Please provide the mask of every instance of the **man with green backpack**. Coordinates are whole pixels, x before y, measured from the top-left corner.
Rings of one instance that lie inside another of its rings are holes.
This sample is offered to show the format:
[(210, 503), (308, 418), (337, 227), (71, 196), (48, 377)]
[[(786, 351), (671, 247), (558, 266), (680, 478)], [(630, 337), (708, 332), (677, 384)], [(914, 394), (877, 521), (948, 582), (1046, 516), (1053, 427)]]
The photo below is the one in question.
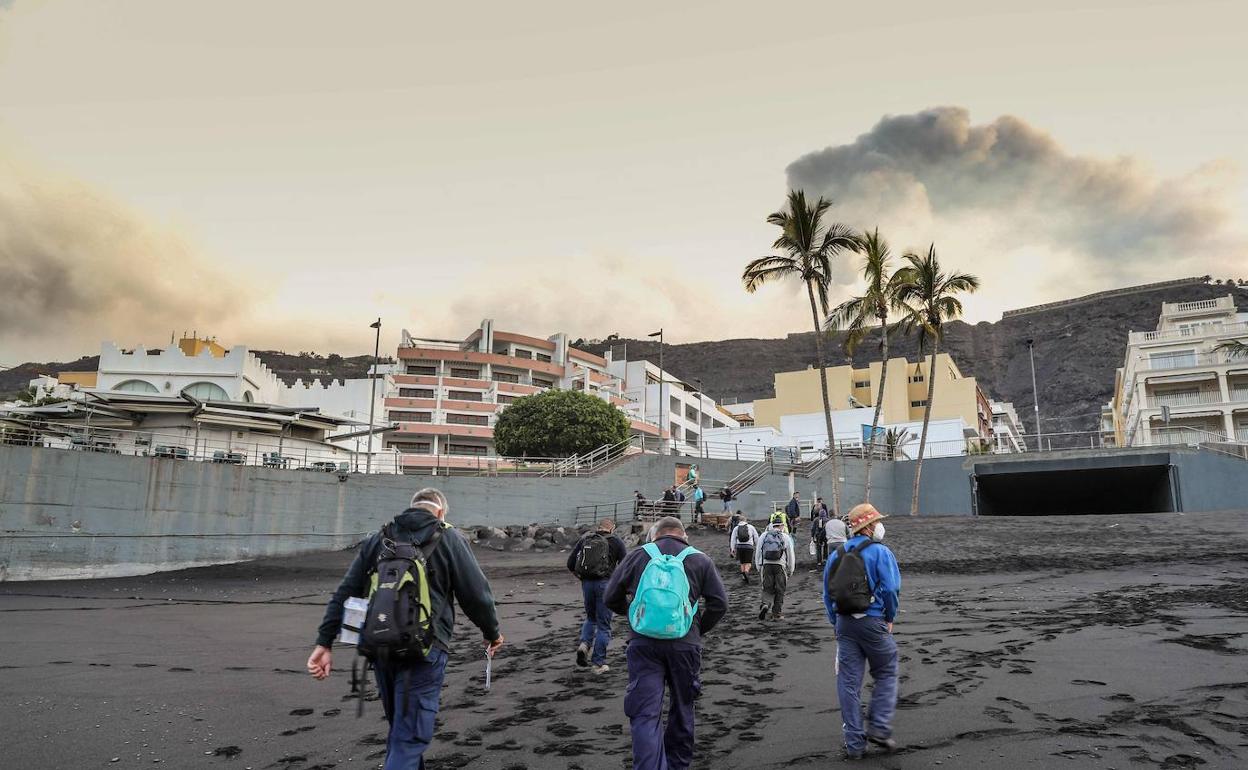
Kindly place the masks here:
[[(695, 714), (694, 701), (700, 691), (702, 636), (711, 631), (727, 611), (727, 593), (712, 559), (688, 544), (682, 522), (667, 516), (656, 523), (652, 542), (630, 553), (614, 573), (606, 589), (606, 606), (614, 612), (628, 615), (631, 631), (626, 656), (630, 678), (624, 703), (625, 714), (630, 720), (634, 770), (685, 770), (693, 763)], [(671, 700), (666, 727), (661, 722), (665, 690)]]
[(380, 699), (390, 726), (384, 770), (416, 770), (424, 767), (423, 756), (432, 739), (455, 617), (453, 599), (457, 600), (471, 622), (481, 630), (487, 655), (492, 655), (503, 643), (491, 588), (464, 537), (444, 521), (449, 503), (438, 489), (426, 488), (413, 495), (411, 506), (362, 543), (355, 558), (327, 606), (307, 668), (316, 679), (325, 680), (332, 671), (331, 645), (343, 624), (344, 604), (349, 597), (367, 597), (368, 605), (362, 625), (346, 629), (358, 634), (358, 649), (374, 666)]

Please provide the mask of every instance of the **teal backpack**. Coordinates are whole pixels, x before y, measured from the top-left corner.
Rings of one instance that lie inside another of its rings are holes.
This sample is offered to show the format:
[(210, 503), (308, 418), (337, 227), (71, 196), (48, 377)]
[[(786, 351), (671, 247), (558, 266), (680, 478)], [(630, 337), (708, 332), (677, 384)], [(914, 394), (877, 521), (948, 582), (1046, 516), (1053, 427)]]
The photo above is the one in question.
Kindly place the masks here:
[(690, 586), (683, 564), (684, 558), (693, 553), (700, 553), (690, 545), (677, 556), (663, 555), (655, 544), (649, 543), (643, 547), (650, 559), (641, 576), (629, 610), (629, 621), (634, 631), (643, 636), (659, 639), (680, 639), (689, 632), (697, 612), (697, 603), (690, 603), (689, 596)]

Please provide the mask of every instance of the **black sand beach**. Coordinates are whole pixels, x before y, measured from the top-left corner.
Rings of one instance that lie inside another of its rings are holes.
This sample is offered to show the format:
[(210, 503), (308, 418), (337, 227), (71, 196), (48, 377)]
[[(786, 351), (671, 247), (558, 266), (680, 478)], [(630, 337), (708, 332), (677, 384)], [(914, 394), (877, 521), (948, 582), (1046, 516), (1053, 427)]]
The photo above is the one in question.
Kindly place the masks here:
[[(867, 767), (1248, 767), (1248, 513), (1003, 519), (891, 517), (887, 540), (899, 556), (903, 575), (902, 608), (895, 630), (903, 661), (896, 754), (868, 757)], [(348, 693), (352, 648), (339, 648), (332, 678), (317, 684), (303, 671), (323, 604), (351, 556), (340, 553), (113, 580), (0, 585), (0, 714), (5, 768), (70, 768), (160, 766), (301, 770), (379, 766), (386, 732), (379, 703), (368, 702), (362, 719)], [(565, 555), (484, 552), (478, 554), (494, 583), (509, 644), (495, 662), (493, 690), (483, 689), (484, 660), (475, 630), (462, 626), (448, 674), (437, 738), (427, 763), (434, 768), (617, 768), (630, 766), (627, 724), (621, 708), (625, 679), (619, 619), (607, 676), (597, 677), (573, 666), (580, 588), (562, 566)], [(720, 561), (731, 596), (731, 612), (706, 645), (699, 714), (697, 768), (823, 767), (840, 761), (840, 719), (835, 697), (831, 634), (807, 558), (798, 568), (782, 624), (756, 620), (757, 583), (745, 588), (731, 571), (726, 536), (705, 534), (693, 541)]]

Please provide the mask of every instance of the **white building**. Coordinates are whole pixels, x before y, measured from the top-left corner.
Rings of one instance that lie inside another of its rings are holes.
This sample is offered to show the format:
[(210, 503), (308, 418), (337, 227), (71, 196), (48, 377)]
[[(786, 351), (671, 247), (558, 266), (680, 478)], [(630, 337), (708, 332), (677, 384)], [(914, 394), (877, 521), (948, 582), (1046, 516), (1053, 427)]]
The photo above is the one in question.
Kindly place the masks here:
[(648, 361), (614, 360), (611, 351), (607, 351), (607, 371), (623, 383), (623, 395), (632, 405), (625, 408), (634, 410), (647, 422), (666, 425), (675, 451), (683, 454), (702, 455), (707, 453), (706, 432), (739, 427), (740, 423), (712, 399), (692, 386)]
[(1028, 451), (1024, 438), (1025, 428), (1020, 420), (1012, 403), (992, 401), (990, 405), (992, 410), (993, 448), (995, 453), (1014, 453)]
[(1233, 356), (1216, 348), (1226, 341), (1248, 339), (1248, 312), (1237, 311), (1234, 294), (1215, 299), (1178, 303), (1163, 303), (1156, 330), (1130, 333), (1123, 367), (1117, 371), (1114, 397), (1106, 409), (1118, 446), (1143, 446), (1180, 441), (1248, 441), (1248, 358)]

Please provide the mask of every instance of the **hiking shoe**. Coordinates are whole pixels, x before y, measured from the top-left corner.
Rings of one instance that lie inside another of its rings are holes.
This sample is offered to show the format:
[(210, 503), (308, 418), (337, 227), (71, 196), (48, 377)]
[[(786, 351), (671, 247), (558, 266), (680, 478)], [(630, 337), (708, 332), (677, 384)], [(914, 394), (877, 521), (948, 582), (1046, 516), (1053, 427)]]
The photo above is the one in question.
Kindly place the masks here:
[(576, 661), (578, 666), (583, 667), (589, 666), (589, 649), (587, 643), (581, 643), (578, 647), (576, 653)]
[(760, 610), (758, 617), (758, 621), (763, 621), (766, 619), (768, 612), (768, 608), (764, 605)]
[(603, 665), (594, 666), (592, 669), (592, 673), (599, 675), (606, 674), (611, 670), (607, 664), (601, 664)]
[(895, 750), (897, 745), (896, 741), (890, 737), (881, 737), (868, 734), (867, 737), (868, 742), (883, 749), (887, 752), (891, 752)]
[(865, 756), (865, 751), (853, 751), (846, 749), (844, 752), (844, 759), (848, 761), (857, 760), (862, 760)]

